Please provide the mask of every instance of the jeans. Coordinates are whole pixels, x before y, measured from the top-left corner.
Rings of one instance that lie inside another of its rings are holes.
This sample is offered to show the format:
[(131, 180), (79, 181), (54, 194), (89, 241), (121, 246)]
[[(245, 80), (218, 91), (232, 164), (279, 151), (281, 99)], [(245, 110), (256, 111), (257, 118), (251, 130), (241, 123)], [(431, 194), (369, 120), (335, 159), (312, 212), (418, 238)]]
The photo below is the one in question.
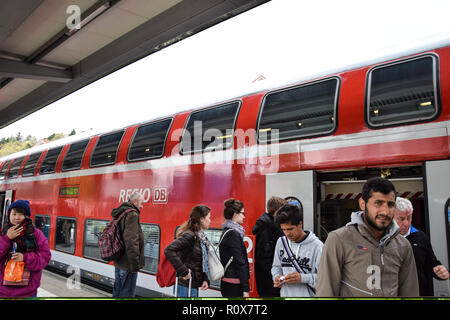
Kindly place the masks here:
[[(178, 292), (177, 297), (189, 297), (188, 292), (189, 294), (189, 288), (187, 287), (181, 286), (183, 285), (178, 285)], [(191, 288), (191, 293), (190, 297), (198, 297), (198, 288)], [(174, 287), (174, 294), (175, 292), (175, 285)]]
[(135, 297), (137, 278), (137, 273), (132, 273), (131, 271), (125, 270), (115, 267), (115, 280), (113, 290), (113, 297)]

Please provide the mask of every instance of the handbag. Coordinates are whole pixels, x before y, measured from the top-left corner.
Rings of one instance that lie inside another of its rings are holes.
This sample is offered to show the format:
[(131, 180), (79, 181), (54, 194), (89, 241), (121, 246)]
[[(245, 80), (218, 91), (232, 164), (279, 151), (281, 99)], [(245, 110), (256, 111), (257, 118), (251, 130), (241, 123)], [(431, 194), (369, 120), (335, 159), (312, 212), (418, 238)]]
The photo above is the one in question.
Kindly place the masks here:
[[(220, 279), (224, 276), (226, 270), (229, 266), (233, 260), (233, 257), (231, 257), (224, 268), (216, 252), (217, 249), (211, 244), (208, 241), (208, 245), (207, 260), (210, 278), (211, 281), (216, 281)], [(220, 245), (220, 244), (226, 233), (227, 233), (233, 229), (228, 229), (222, 236), (217, 247), (218, 249)]]
[(22, 261), (9, 260), (5, 268), (4, 274), (3, 285), (8, 286), (27, 286), (29, 283), (30, 275), (30, 271), (25, 268), (25, 263)]

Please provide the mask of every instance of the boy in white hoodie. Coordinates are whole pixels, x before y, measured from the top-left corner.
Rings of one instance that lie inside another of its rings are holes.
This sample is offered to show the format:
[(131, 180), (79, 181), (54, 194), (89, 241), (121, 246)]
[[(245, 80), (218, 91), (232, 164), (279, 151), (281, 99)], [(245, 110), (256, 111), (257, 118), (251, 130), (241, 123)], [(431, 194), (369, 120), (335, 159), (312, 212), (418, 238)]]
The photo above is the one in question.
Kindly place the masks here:
[(285, 236), (278, 239), (275, 249), (275, 253), (271, 271), (274, 282), (274, 287), (281, 288), (280, 297), (311, 297), (315, 295), (315, 287), (317, 279), (317, 271), (322, 251), (323, 243), (310, 231), (303, 230), (303, 213), (301, 208), (293, 205), (285, 205), (278, 210), (275, 219), (275, 223), (279, 225)]

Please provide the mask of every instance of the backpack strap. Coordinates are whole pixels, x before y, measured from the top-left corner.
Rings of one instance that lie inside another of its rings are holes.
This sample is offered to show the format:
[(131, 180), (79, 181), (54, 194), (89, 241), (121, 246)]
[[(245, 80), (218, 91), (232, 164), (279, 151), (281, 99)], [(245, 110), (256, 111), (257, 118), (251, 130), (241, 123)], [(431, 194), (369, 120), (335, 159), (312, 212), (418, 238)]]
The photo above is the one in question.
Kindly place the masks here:
[(130, 209), (125, 210), (116, 220), (120, 221), (125, 215), (126, 214), (131, 211), (135, 211), (136, 210), (132, 208), (128, 208)]
[[(307, 274), (303, 268), (299, 265), (297, 260), (291, 249), (286, 237), (287, 236), (283, 236), (281, 237), (283, 245), (288, 255), (288, 257), (291, 263), (297, 271), (298, 273), (303, 274)], [(306, 283), (305, 283), (309, 289), (311, 289), (315, 295), (315, 288), (310, 285)]]
[[(234, 258), (232, 255), (226, 264), (224, 268), (224, 273), (225, 273), (227, 269), (230, 265), (232, 262)], [(233, 230), (234, 229), (229, 229), (223, 233), (217, 247), (218, 249), (223, 239), (228, 232)]]

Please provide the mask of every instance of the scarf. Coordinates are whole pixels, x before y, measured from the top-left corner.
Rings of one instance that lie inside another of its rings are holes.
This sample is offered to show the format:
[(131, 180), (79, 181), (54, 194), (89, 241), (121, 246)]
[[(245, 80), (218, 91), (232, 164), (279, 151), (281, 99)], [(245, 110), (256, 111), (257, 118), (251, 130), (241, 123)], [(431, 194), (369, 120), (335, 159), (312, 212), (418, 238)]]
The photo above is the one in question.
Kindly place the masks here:
[[(19, 236), (12, 240), (11, 245), (11, 249), (14, 242), (17, 246), (16, 252), (24, 253), (35, 251), (37, 247), (36, 239), (34, 233), (34, 227), (31, 218), (26, 218), (19, 226), (23, 226), (23, 230)], [(9, 228), (14, 227), (14, 225), (8, 222), (1, 231), (2, 236), (6, 235)]]
[(227, 219), (222, 225), (223, 228), (227, 228), (236, 230), (240, 235), (242, 239), (244, 239), (245, 231), (243, 227), (241, 225), (234, 221), (229, 219)]
[(207, 261), (208, 257), (208, 248), (209, 242), (206, 233), (202, 230), (201, 229), (198, 233), (198, 235), (202, 249), (202, 262), (203, 272), (207, 274), (208, 280), (210, 277), (209, 270)]

